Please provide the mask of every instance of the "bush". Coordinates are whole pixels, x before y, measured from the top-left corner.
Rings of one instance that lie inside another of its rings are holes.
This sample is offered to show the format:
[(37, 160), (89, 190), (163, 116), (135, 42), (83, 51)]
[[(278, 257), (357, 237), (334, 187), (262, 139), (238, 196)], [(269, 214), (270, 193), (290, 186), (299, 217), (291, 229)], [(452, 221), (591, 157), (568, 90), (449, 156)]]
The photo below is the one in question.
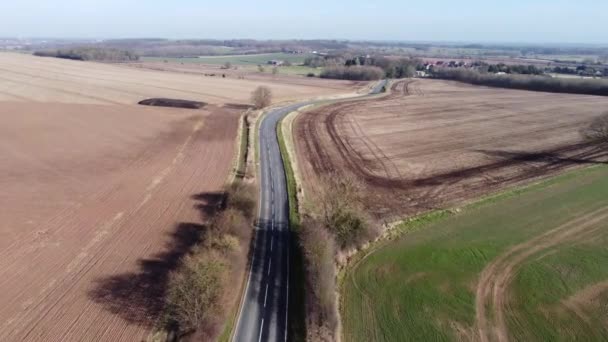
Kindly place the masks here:
[(226, 285), (229, 266), (223, 257), (217, 253), (203, 253), (193, 256), (186, 256), (179, 270), (171, 273), (166, 301), (168, 315), (173, 322), (177, 324), (182, 333), (190, 333), (202, 327), (206, 332), (217, 329), (217, 319), (223, 310), (220, 304), (223, 289)]
[(587, 128), (583, 129), (582, 134), (586, 139), (590, 141), (597, 142), (608, 143), (608, 112), (605, 112), (600, 116), (594, 119)]
[[(221, 239), (224, 235), (233, 235), (242, 238), (246, 238), (251, 228), (250, 222), (241, 211), (233, 208), (228, 208), (217, 215), (212, 226), (212, 233), (217, 239)], [(215, 241), (211, 241), (213, 244)]]
[(181, 336), (193, 333), (192, 340), (215, 340), (220, 332), (220, 328), (227, 313), (225, 307), (233, 302), (236, 288), (228, 285), (239, 281), (244, 274), (247, 258), (247, 248), (253, 231), (251, 221), (255, 207), (255, 188), (250, 185), (238, 183), (225, 190), (224, 210), (216, 214), (203, 241), (191, 253), (183, 259), (178, 269), (170, 274), (166, 295), (165, 315), (167, 326), (176, 326)]
[(306, 299), (308, 340), (315, 341), (333, 341), (334, 332), (337, 325), (337, 313), (335, 292), (336, 286), (336, 273), (334, 259), (336, 252), (333, 237), (325, 228), (322, 223), (314, 220), (307, 220), (303, 223), (300, 235), (300, 242), (305, 261), (307, 294)]
[(364, 81), (371, 80), (378, 80), (383, 78), (385, 73), (381, 68), (374, 66), (335, 66), (326, 68), (321, 72), (320, 77), (323, 78), (333, 79), (356, 80)]
[(356, 247), (370, 239), (373, 234), (369, 225), (365, 211), (361, 204), (361, 185), (353, 178), (334, 174), (326, 177), (323, 182), (324, 186), (324, 190), (321, 200), (321, 212), (323, 223), (328, 230), (333, 233), (337, 243), (341, 249)]
[(253, 91), (251, 95), (251, 100), (254, 105), (255, 109), (261, 109), (266, 107), (271, 104), (272, 98), (272, 93), (269, 88), (264, 86), (260, 86)]
[(603, 80), (585, 79), (573, 79), (557, 78), (538, 76), (512, 75), (506, 75), (484, 74), (470, 70), (441, 68), (433, 72), (432, 76), (435, 78), (453, 80), (478, 85), (526, 90), (550, 92), (608, 96), (608, 81)]
[(306, 75), (308, 77), (315, 77), (317, 76), (313, 73), (311, 72)]
[(254, 215), (255, 215), (254, 211), (256, 206), (257, 196), (256, 189), (252, 185), (243, 183), (239, 183), (231, 186), (226, 190), (226, 206), (229, 208), (233, 208), (240, 211), (247, 219), (253, 219)]

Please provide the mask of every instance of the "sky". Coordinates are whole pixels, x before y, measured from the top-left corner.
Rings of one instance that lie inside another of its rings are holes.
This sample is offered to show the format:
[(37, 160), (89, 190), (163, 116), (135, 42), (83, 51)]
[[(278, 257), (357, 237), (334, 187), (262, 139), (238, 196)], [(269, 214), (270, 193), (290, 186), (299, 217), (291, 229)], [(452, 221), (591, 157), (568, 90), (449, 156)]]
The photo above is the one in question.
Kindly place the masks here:
[(59, 38), (133, 38), (148, 37), (171, 38), (208, 38), (225, 39), (242, 38), (265, 39), (328, 39), (465, 42), (608, 44), (608, 0), (465, 0), (461, 1), (445, 0), (420, 1), (402, 0), (365, 1), (361, 0), (274, 0), (270, 1), (238, 0), (211, 1), (201, 0), (53, 0), (1, 0), (0, 5), (0, 37)]

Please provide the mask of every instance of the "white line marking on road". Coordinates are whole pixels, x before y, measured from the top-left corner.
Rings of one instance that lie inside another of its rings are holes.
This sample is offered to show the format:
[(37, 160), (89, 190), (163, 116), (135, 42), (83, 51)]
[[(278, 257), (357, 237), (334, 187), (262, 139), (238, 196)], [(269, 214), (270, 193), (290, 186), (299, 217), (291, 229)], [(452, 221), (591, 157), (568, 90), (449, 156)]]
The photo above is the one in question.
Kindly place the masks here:
[(271, 238), (270, 250), (272, 253), (273, 249), (273, 244), (274, 238)]
[(260, 329), (259, 337), (258, 342), (261, 342), (262, 338), (262, 335), (264, 323), (264, 319), (262, 318)]
[[(268, 268), (267, 273), (267, 275), (269, 275), (271, 270), (272, 260), (273, 259), (270, 259)], [(272, 250), (272, 247), (271, 248)]]
[(288, 331), (288, 327), (289, 305), (289, 294), (290, 264), (290, 260), (289, 239), (288, 237), (287, 252), (287, 273), (286, 302), (286, 308), (285, 323), (284, 340), (285, 342), (287, 341)]
[(265, 293), (264, 303), (264, 307), (266, 307), (268, 292), (269, 285), (267, 282)]

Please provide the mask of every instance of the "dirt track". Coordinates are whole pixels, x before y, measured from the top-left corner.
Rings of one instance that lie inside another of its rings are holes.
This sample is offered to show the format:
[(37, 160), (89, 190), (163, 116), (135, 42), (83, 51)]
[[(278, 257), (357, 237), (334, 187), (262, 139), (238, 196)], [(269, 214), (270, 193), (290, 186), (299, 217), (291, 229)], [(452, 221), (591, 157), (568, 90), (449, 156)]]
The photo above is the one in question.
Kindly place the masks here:
[(138, 341), (146, 338), (159, 313), (168, 273), (202, 235), (207, 214), (214, 209), (230, 169), (238, 123), (238, 113), (211, 106), (204, 110), (186, 110), (117, 106), (4, 102), (0, 107), (0, 268), (0, 341)]
[(368, 188), (367, 205), (376, 216), (389, 220), (431, 209), (440, 208), (512, 185), (539, 178), (568, 168), (608, 160), (606, 150), (581, 141), (579, 130), (608, 107), (608, 99), (600, 97), (532, 92), (479, 87), (452, 82), (431, 80), (400, 81), (393, 85), (391, 95), (381, 99), (336, 104), (302, 114), (296, 121), (296, 145), (306, 190), (313, 191), (318, 185), (318, 176), (332, 172), (355, 174)]

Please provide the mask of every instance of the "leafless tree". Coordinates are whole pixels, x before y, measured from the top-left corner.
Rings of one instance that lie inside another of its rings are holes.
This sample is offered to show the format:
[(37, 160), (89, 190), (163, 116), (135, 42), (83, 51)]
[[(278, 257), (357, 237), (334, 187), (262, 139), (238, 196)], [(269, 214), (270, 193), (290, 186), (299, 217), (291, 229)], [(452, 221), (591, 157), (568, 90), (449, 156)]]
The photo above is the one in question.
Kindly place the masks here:
[(272, 94), (271, 90), (267, 87), (263, 86), (260, 86), (253, 91), (251, 95), (251, 100), (257, 110), (269, 106), (272, 100)]
[(589, 125), (589, 126), (582, 130), (582, 134), (588, 141), (604, 142), (608, 143), (608, 112), (606, 112), (601, 115), (593, 120)]

